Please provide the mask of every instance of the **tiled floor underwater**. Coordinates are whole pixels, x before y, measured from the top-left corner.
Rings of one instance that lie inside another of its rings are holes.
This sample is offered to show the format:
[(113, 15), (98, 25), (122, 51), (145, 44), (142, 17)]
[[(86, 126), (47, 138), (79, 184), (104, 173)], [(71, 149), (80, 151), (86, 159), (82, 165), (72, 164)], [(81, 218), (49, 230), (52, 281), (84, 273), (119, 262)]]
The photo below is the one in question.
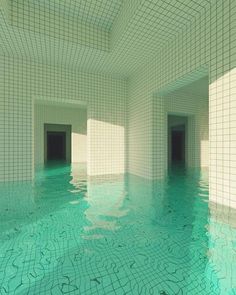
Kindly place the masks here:
[(1, 185), (0, 190), (1, 229), (0, 240), (0, 294), (34, 294), (79, 294), (83, 295), (102, 294), (141, 294), (165, 295), (182, 294), (210, 294), (236, 294), (236, 230), (232, 212), (208, 203), (208, 194), (207, 171), (175, 169), (164, 182), (145, 181), (135, 176), (107, 176), (86, 180), (84, 168), (79, 165), (55, 165), (37, 171), (35, 185), (21, 184)]

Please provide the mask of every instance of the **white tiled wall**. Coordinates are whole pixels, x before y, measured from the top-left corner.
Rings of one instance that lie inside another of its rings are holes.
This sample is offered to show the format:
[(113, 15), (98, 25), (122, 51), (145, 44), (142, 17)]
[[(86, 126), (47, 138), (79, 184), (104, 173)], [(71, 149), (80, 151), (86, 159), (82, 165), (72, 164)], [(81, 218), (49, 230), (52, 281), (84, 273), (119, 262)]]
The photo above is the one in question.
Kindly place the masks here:
[[(126, 109), (127, 87), (126, 80), (102, 75), (68, 71), (62, 69), (0, 56), (1, 77), (0, 92), (1, 116), (1, 123), (0, 130), (2, 139), (0, 142), (1, 154), (0, 181), (26, 180), (32, 178), (34, 153), (33, 146), (33, 116), (34, 100), (41, 99), (57, 103), (76, 103), (79, 105), (86, 105), (87, 109), (87, 118), (88, 122), (87, 129), (88, 152), (87, 155), (89, 160), (88, 167), (88, 173), (92, 175), (99, 174), (119, 173), (124, 172), (124, 143), (126, 124)], [(118, 141), (121, 146), (117, 146)], [(123, 150), (118, 148), (122, 146)], [(104, 145), (104, 137), (106, 141)]]
[(209, 126), (209, 116), (208, 97), (203, 97), (196, 94), (192, 94), (181, 91), (176, 91), (169, 95), (164, 98), (165, 104), (165, 110), (167, 114), (183, 115), (188, 117), (187, 132), (187, 165), (190, 167), (208, 167), (209, 163), (209, 132), (208, 134)]
[[(133, 78), (130, 82), (129, 89), (128, 112), (128, 129), (129, 127), (128, 146), (129, 150), (128, 157), (128, 168), (130, 173), (135, 174), (142, 177), (148, 178), (152, 178), (152, 174), (153, 160), (152, 150), (153, 146), (153, 120), (154, 112), (155, 114), (156, 121), (161, 120), (160, 117), (161, 111), (159, 107), (154, 108), (153, 105), (154, 103), (152, 99), (148, 94), (148, 81), (143, 81), (141, 77), (138, 76)], [(160, 151), (158, 150), (157, 155), (160, 159)]]
[(87, 114), (86, 109), (76, 107), (72, 107), (60, 105), (50, 105), (35, 102), (34, 111), (34, 161), (35, 165), (44, 163), (44, 124), (58, 124), (71, 125), (71, 163), (82, 163), (87, 162)]
[[(208, 132), (209, 126), (208, 122), (209, 118), (208, 113), (208, 97), (187, 93), (182, 89), (171, 93), (162, 97), (155, 96), (146, 101), (139, 105), (137, 101), (137, 109), (134, 109), (134, 103), (130, 101), (131, 104), (129, 112), (129, 171), (134, 174), (144, 177), (157, 179), (163, 177), (166, 171), (168, 160), (168, 150), (167, 146), (168, 138), (167, 126), (168, 122), (167, 120), (168, 114), (184, 116), (188, 116), (188, 124), (187, 133), (188, 137), (187, 148), (187, 164), (191, 167), (208, 167), (209, 163), (209, 151), (208, 147), (209, 141), (209, 136)], [(142, 169), (145, 161), (146, 170)]]
[[(4, 26), (1, 18), (0, 35), (4, 41), (0, 44), (0, 50), (6, 55), (0, 57), (0, 87), (1, 123), (0, 132), (1, 136), (0, 147), (1, 151), (0, 181), (31, 178), (33, 153), (33, 100), (37, 97), (42, 96), (49, 100), (63, 103), (69, 100), (87, 105), (88, 115), (88, 173), (92, 175), (123, 172), (125, 168), (126, 109), (128, 113), (127, 119), (129, 128), (128, 144), (129, 172), (148, 178), (159, 178), (164, 175), (166, 167), (166, 97), (161, 90), (175, 87), (177, 80), (184, 85), (189, 77), (193, 78), (200, 67), (207, 70), (209, 78), (210, 197), (212, 201), (236, 207), (236, 138), (235, 107), (236, 95), (235, 87), (236, 81), (236, 1), (230, 0), (204, 1), (172, 1), (155, 1), (133, 0), (124, 6), (116, 20), (120, 5), (112, 15), (113, 26), (96, 35), (96, 28), (86, 28), (89, 40), (79, 39), (76, 34), (67, 35), (71, 22), (68, 18), (61, 31), (55, 28), (56, 37), (55, 41), (48, 28), (32, 27), (27, 25), (27, 12), (22, 18), (20, 14), (15, 18), (11, 13), (11, 25)], [(195, 141), (199, 143), (201, 137), (203, 150), (207, 148), (207, 119), (205, 105), (201, 106), (200, 98), (193, 115), (192, 107), (186, 111), (191, 114), (191, 125), (195, 132)], [(24, 61), (29, 55), (29, 60), (36, 60), (55, 65), (63, 64), (71, 68), (84, 68), (130, 76), (128, 82), (124, 79), (107, 76), (103, 74), (90, 74)], [(194, 152), (191, 159), (192, 163), (207, 162), (206, 153), (198, 154)], [(182, 112), (174, 97), (170, 98), (170, 108), (174, 113), (177, 108)], [(198, 100), (197, 96), (188, 99), (182, 95), (183, 109), (191, 102)], [(7, 1), (2, 1), (0, 8), (1, 15), (7, 15)], [(39, 20), (46, 25), (48, 12), (44, 13)], [(11, 1), (13, 9), (21, 9), (17, 1)], [(54, 25), (58, 24), (57, 15), (53, 11)], [(98, 2), (94, 2), (92, 6), (95, 10)], [(128, 88), (128, 104), (126, 108), (127, 90)], [(7, 57), (13, 55), (14, 59)]]
[[(203, 67), (208, 68), (209, 78), (209, 104), (210, 122), (209, 126), (210, 134), (210, 199), (216, 202), (236, 207), (236, 182), (235, 139), (236, 133), (235, 108), (236, 94), (235, 96), (236, 74), (235, 70), (236, 62), (236, 36), (235, 32), (236, 22), (236, 2), (228, 0), (213, 2), (199, 17), (171, 42), (163, 47), (162, 53), (151, 59), (137, 76), (131, 78), (129, 104), (129, 172), (145, 177), (159, 177), (164, 169), (165, 161), (165, 151), (160, 147), (162, 142), (166, 142), (164, 118), (159, 115), (163, 104), (164, 97), (155, 94), (177, 80), (192, 74), (197, 69)], [(201, 114), (202, 107), (199, 106), (202, 124), (199, 131), (202, 138), (207, 137), (207, 118)], [(158, 106), (153, 114), (153, 104)], [(158, 155), (152, 159), (153, 152)], [(207, 142), (202, 145), (207, 149)], [(207, 156), (202, 162), (207, 163)]]
[[(24, 76), (23, 71), (19, 69), (16, 63), (12, 63), (6, 58), (0, 57), (1, 79), (0, 95), (1, 115), (1, 124), (0, 128), (1, 138), (0, 143), (1, 149), (0, 180), (2, 181), (31, 179), (33, 169), (32, 164), (33, 135), (32, 126), (32, 101), (28, 95), (24, 95), (24, 82), (23, 84)], [(17, 80), (14, 79), (13, 73), (19, 75)]]

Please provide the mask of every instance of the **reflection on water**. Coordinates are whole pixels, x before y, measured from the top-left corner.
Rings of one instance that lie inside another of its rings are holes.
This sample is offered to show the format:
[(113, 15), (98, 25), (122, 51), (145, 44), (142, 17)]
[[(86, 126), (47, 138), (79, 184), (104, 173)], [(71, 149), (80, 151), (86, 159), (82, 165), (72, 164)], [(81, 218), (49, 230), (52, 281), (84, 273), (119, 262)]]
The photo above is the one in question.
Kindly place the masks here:
[(85, 213), (87, 219), (91, 224), (84, 229), (88, 230), (105, 229), (110, 230), (114, 230), (119, 228), (119, 218), (120, 218), (128, 213), (128, 209), (124, 208), (123, 204), (126, 194), (124, 183), (124, 175), (114, 176), (110, 176), (95, 178), (93, 176), (87, 184), (87, 201), (89, 206)]
[(208, 257), (209, 261), (208, 265), (206, 269), (207, 275), (209, 275), (212, 267), (220, 285), (222, 294), (236, 294), (236, 210), (212, 203), (209, 204), (210, 212), (209, 220), (207, 225), (208, 229), (209, 242), (208, 249)]
[(34, 183), (14, 183), (0, 185), (0, 241), (0, 294), (170, 294), (236, 294), (236, 230), (235, 213), (231, 210), (208, 203), (208, 174), (206, 170), (185, 170), (178, 168), (171, 171), (168, 178), (162, 181), (150, 181), (131, 175), (112, 175), (87, 178), (85, 168), (81, 165), (55, 165), (38, 168), (36, 172), (36, 179)]

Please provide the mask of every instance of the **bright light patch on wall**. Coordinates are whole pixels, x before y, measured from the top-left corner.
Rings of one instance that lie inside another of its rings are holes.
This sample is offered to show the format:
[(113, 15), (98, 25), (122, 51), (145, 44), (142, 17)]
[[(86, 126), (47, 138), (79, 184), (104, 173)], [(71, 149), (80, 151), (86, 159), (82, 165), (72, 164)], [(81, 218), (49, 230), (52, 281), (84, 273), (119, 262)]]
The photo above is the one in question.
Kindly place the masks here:
[(116, 125), (106, 122), (90, 119), (88, 121), (88, 175), (120, 174), (125, 172), (125, 131), (123, 126)]
[(81, 134), (76, 132), (72, 132), (71, 138), (72, 142), (72, 162), (75, 163), (83, 163), (87, 161), (87, 135)]
[(208, 155), (209, 147), (209, 140), (201, 140), (200, 147), (200, 155), (201, 167), (208, 167), (209, 163), (209, 153)]
[(229, 206), (236, 208), (236, 159), (236, 121), (232, 119), (236, 117), (236, 93), (235, 89), (236, 81), (236, 68), (232, 69), (211, 83), (209, 90), (210, 90), (210, 138), (211, 142), (210, 157), (210, 200), (217, 203), (227, 206)]

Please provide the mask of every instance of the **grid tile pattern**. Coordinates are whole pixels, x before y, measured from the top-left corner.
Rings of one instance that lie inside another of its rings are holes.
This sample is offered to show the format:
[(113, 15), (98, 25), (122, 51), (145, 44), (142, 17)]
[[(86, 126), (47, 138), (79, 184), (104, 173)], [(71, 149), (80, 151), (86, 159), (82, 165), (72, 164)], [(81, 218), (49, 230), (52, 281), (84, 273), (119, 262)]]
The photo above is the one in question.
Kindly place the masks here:
[[(153, 94), (161, 92), (165, 88), (171, 89), (179, 79), (183, 79), (185, 84), (189, 75), (191, 81), (196, 69), (208, 67), (210, 82), (209, 92), (210, 134), (210, 198), (215, 202), (235, 207), (236, 193), (234, 150), (235, 124), (233, 117), (235, 100), (235, 76), (236, 52), (234, 28), (236, 3), (232, 1), (219, 1), (213, 3), (189, 25), (174, 40), (163, 46), (160, 53), (150, 59), (140, 73), (131, 79), (130, 88), (129, 113), (129, 132), (130, 136), (129, 147), (129, 166), (131, 172), (144, 177), (155, 177), (154, 171), (164, 171), (162, 158), (166, 155), (158, 155), (157, 160), (152, 162), (157, 169), (150, 165), (154, 148), (153, 143), (152, 132), (156, 133), (159, 141), (165, 144), (166, 140), (163, 136), (165, 129), (165, 124), (160, 122), (156, 125), (156, 118), (152, 116), (151, 108), (146, 108), (153, 102)], [(200, 133), (204, 133), (207, 120), (207, 116), (204, 117)], [(158, 100), (157, 104), (162, 104), (163, 96), (161, 94), (155, 98)], [(160, 152), (160, 144), (157, 143), (156, 153)], [(134, 150), (139, 145), (139, 151)], [(155, 113), (160, 119), (160, 114)], [(141, 123), (139, 118), (143, 118)], [(147, 159), (150, 159), (148, 164)]]
[[(168, 114), (184, 116), (188, 117), (187, 134), (189, 135), (187, 141), (187, 165), (190, 167), (206, 167), (209, 165), (208, 156), (208, 149), (209, 137), (208, 130), (209, 126), (208, 121), (208, 92), (206, 87), (207, 79), (204, 78), (193, 83), (189, 86), (185, 86), (168, 94), (161, 96), (155, 95), (149, 100), (150, 104), (146, 104), (150, 109), (144, 109), (145, 100), (142, 104), (137, 102), (137, 97), (142, 98), (142, 93), (139, 88), (134, 88), (138, 90), (134, 95), (134, 101), (129, 100), (130, 105), (128, 118), (130, 135), (129, 138), (129, 171), (134, 174), (147, 178), (161, 179), (165, 174), (168, 161), (168, 151), (167, 142), (168, 133), (167, 129), (168, 123)], [(193, 87), (195, 93), (189, 91)], [(143, 86), (142, 82), (138, 82), (139, 85)], [(206, 90), (200, 92), (201, 88)], [(146, 170), (143, 169), (145, 164)], [(134, 106), (135, 101), (137, 105)]]
[(70, 106), (51, 104), (46, 100), (39, 102), (35, 101), (34, 112), (34, 165), (40, 165), (44, 164), (44, 151), (45, 147), (44, 130), (44, 124), (58, 124), (71, 125), (71, 163), (82, 163), (87, 162), (87, 113), (85, 108), (79, 108), (78, 105), (74, 104)]
[(203, 88), (208, 87), (208, 80), (209, 79), (205, 78), (190, 85), (195, 92), (196, 93), (192, 93), (188, 92), (189, 88), (184, 87), (164, 97), (165, 103), (165, 112), (168, 114), (172, 114), (184, 116), (187, 116), (188, 120), (187, 127), (187, 165), (190, 167), (208, 167), (209, 163), (209, 158), (208, 156), (209, 152), (208, 148), (209, 144), (209, 126), (208, 122), (209, 120), (208, 109), (209, 111), (208, 102), (208, 91), (206, 91), (199, 93), (197, 88), (197, 84)]
[(33, 187), (29, 184), (0, 185), (0, 194), (7, 197), (0, 199), (0, 216), (1, 221), (0, 241), (1, 255), (0, 292), (7, 294), (67, 294), (100, 295), (149, 294), (162, 295), (183, 294), (194, 295), (199, 294), (210, 295), (235, 294), (236, 283), (234, 279), (236, 269), (233, 257), (236, 233), (235, 224), (235, 211), (216, 210), (208, 202), (207, 175), (188, 171), (187, 178), (183, 173), (171, 175), (168, 185), (165, 181), (149, 181), (130, 175), (126, 178), (122, 176), (97, 177), (87, 181), (82, 165), (68, 165), (39, 170)]
[[(124, 133), (116, 134), (117, 129), (125, 130), (126, 120), (126, 109), (127, 87), (126, 80), (122, 79), (115, 79), (105, 75), (101, 75), (77, 72), (66, 71), (61, 69), (34, 63), (28, 63), (10, 58), (0, 57), (1, 68), (3, 68), (0, 90), (0, 105), (3, 106), (3, 116), (1, 116), (1, 145), (1, 152), (0, 181), (7, 181), (31, 179), (33, 171), (33, 122), (34, 118), (33, 113), (34, 102), (39, 99), (44, 100), (53, 104), (68, 104), (87, 105), (87, 117), (88, 121), (99, 121), (104, 122), (98, 135), (96, 124), (88, 125), (87, 134), (88, 145), (92, 144), (91, 148), (88, 146), (88, 157), (90, 160), (88, 164), (88, 173), (93, 175), (94, 163), (99, 167), (99, 174), (123, 172), (120, 167), (124, 168), (124, 154), (115, 148), (116, 142), (109, 140), (103, 146), (103, 137), (109, 138), (110, 134), (113, 133), (117, 140), (124, 140)], [(101, 151), (98, 155), (93, 152), (97, 150)], [(114, 160), (116, 165), (112, 164)]]
[(236, 165), (235, 158), (235, 148), (233, 148), (236, 133), (235, 122), (235, 103), (236, 99), (235, 92), (235, 78), (236, 74), (235, 70), (236, 60), (236, 42), (235, 29), (236, 20), (235, 16), (236, 8), (236, 3), (233, 1), (221, 1), (216, 4), (212, 13), (212, 28), (216, 27), (218, 30), (213, 29), (212, 34), (211, 46), (210, 75), (210, 136), (211, 148), (210, 157), (211, 161), (210, 174), (210, 181), (211, 199), (216, 202), (228, 206), (236, 207), (236, 178), (235, 169)]
[[(65, 46), (67, 42), (83, 45), (81, 46), (87, 46), (95, 50), (109, 51), (109, 34), (107, 30), (102, 29), (94, 24), (81, 22), (79, 18), (69, 16), (66, 14), (58, 14), (57, 9), (58, 5), (53, 5), (50, 0), (50, 6), (48, 7), (48, 5), (41, 7), (40, 2), (13, 1), (12, 4), (10, 23), (11, 25), (24, 30), (32, 32), (33, 34), (37, 34), (49, 37), (49, 38), (63, 41)], [(65, 10), (62, 4), (60, 6), (62, 10)], [(27, 40), (29, 44), (31, 40)]]
[[(93, 25), (104, 29), (109, 31), (111, 28), (114, 21), (120, 10), (123, 0), (72, 0), (68, 1), (64, 0), (40, 0), (38, 1), (34, 0), (30, 0), (28, 4), (35, 8), (40, 9), (44, 11), (49, 11), (54, 14), (63, 15), (73, 18), (80, 19), (84, 23)], [(18, 6), (19, 1), (14, 0)]]
[[(45, 95), (45, 89), (50, 89), (46, 96), (55, 98), (80, 97), (88, 104), (88, 112), (92, 112), (102, 121), (103, 115), (113, 125), (117, 126), (121, 119), (126, 123), (126, 96), (125, 82), (114, 78), (115, 76), (129, 77), (128, 121), (129, 125), (129, 166), (132, 172), (142, 176), (154, 178), (163, 168), (164, 163), (163, 144), (165, 140), (165, 127), (162, 120), (164, 107), (161, 90), (170, 88), (183, 77), (191, 76), (198, 68), (207, 68), (209, 76), (210, 146), (210, 198), (216, 202), (236, 207), (235, 156), (235, 90), (236, 36), (234, 28), (236, 23), (236, 2), (231, 0), (200, 0), (196, 1), (184, 0), (165, 1), (151, 0), (132, 0), (122, 5), (121, 1), (110, 1), (111, 6), (106, 6), (107, 0), (97, 1), (78, 1), (78, 7), (83, 7), (83, 16), (78, 17), (78, 25), (70, 16), (72, 2), (63, 1), (59, 10), (57, 1), (52, 1), (52, 10), (48, 19), (47, 2), (21, 2), (17, 1), (1, 2), (0, 36), (1, 40), (0, 53), (6, 57), (1, 57), (1, 63), (5, 68), (1, 78), (0, 91), (1, 103), (4, 107), (4, 113), (1, 119), (1, 136), (6, 137), (1, 144), (1, 149), (12, 158), (14, 138), (17, 138), (17, 128), (22, 125), (26, 126), (26, 141), (19, 136), (19, 145), (15, 146), (17, 168), (13, 168), (13, 161), (9, 159), (9, 165), (4, 159), (6, 175), (20, 175), (21, 171), (26, 171), (21, 175), (29, 175), (31, 163), (28, 156), (32, 154), (30, 144), (32, 138), (32, 95)], [(41, 8), (34, 12), (33, 21), (37, 20), (32, 29), (28, 8), (38, 4)], [(83, 70), (111, 75), (113, 78), (96, 75), (91, 84), (90, 74), (79, 74)], [(112, 133), (111, 126), (106, 125), (100, 129), (108, 134)], [(95, 151), (94, 140), (91, 136), (88, 149)], [(11, 132), (6, 135), (5, 127), (13, 114), (9, 124)], [(107, 151), (100, 145), (99, 150), (105, 155)], [(41, 74), (37, 75), (32, 74), (36, 67)], [(51, 66), (49, 71), (41, 64), (47, 64)], [(7, 56), (14, 56), (10, 65)], [(61, 66), (68, 68), (62, 75)], [(90, 127), (94, 129), (96, 124), (91, 121)], [(30, 162), (20, 168), (23, 161)], [(116, 150), (115, 143), (109, 147)], [(94, 160), (92, 151), (89, 159)], [(123, 107), (117, 108), (116, 102)], [(118, 158), (123, 157), (123, 151)]]
[[(135, 73), (145, 65), (146, 61), (144, 56), (155, 56), (156, 52), (165, 44), (176, 37), (185, 27), (195, 20), (196, 15), (200, 15), (209, 4), (207, 0), (195, 1), (178, 0), (172, 1), (142, 0), (133, 0), (123, 5), (115, 1), (109, 1), (116, 12), (112, 12), (113, 26), (109, 31), (98, 26), (95, 21), (85, 23), (76, 18), (76, 21), (65, 12), (61, 17), (51, 4), (50, 14), (48, 9), (38, 9), (40, 1), (11, 1), (11, 20), (8, 26), (0, 26), (0, 36), (3, 40), (2, 49), (3, 53), (22, 58), (30, 58), (35, 61), (65, 66), (71, 69), (80, 69), (128, 76)], [(102, 18), (106, 15), (111, 15), (109, 5), (104, 8), (108, 0), (92, 1), (86, 1), (86, 7), (93, 7), (88, 9), (92, 13), (104, 10)], [(62, 10), (73, 10), (73, 1), (68, 1), (65, 8), (66, 1), (62, 1)], [(33, 9), (29, 4), (33, 2), (37, 9)]]

